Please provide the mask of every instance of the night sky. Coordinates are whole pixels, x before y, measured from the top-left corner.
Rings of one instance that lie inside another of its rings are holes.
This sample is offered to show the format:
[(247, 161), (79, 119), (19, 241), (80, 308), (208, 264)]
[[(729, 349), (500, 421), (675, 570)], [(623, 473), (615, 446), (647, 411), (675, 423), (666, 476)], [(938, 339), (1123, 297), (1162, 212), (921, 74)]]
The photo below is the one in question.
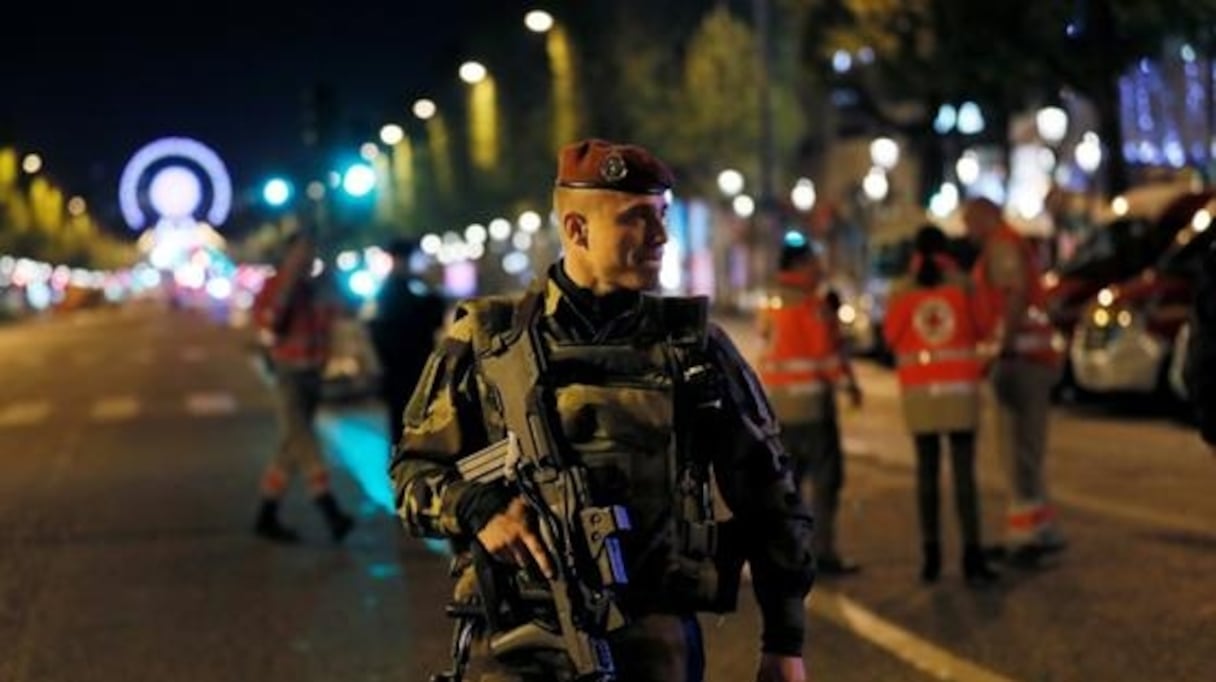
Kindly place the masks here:
[(391, 120), (405, 121), (414, 98), (456, 86), (455, 65), (474, 54), (467, 46), (488, 33), (522, 30), (522, 15), (529, 6), (507, 0), (446, 0), (442, 2), (261, 2), (61, 3), (50, 0), (19, 0), (0, 9), (0, 143), (43, 154), (46, 169), (68, 193), (82, 193), (96, 202), (110, 202), (123, 164), (138, 147), (156, 137), (171, 134), (193, 136), (212, 146), (228, 162), (238, 191), (255, 185), (267, 174), (291, 162), (301, 147), (304, 93), (317, 83), (330, 83), (337, 91), (344, 113), (376, 127)]

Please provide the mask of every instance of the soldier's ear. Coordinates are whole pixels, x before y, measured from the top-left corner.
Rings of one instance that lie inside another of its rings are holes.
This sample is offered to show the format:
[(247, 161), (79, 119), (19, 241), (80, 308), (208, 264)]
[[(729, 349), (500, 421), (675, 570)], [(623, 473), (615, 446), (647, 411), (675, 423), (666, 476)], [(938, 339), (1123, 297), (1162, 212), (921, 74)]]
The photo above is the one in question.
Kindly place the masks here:
[(567, 242), (581, 247), (586, 248), (588, 243), (588, 222), (582, 214), (574, 212), (567, 212), (562, 217), (562, 229)]

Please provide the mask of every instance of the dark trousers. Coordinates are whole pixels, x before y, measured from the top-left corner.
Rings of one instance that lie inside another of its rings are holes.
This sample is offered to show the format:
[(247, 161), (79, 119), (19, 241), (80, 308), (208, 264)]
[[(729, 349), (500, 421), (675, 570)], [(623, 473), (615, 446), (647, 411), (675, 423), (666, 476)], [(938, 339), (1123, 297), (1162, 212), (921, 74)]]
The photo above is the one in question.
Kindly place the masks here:
[[(695, 616), (653, 614), (641, 618), (614, 632), (609, 639), (617, 670), (616, 679), (625, 682), (703, 682), (705, 663), (701, 629)], [(561, 652), (531, 652), (507, 660), (489, 661), (480, 682), (571, 682), (576, 678), (567, 658)]]
[[(944, 434), (949, 443), (954, 486), (955, 504), (964, 545), (979, 545), (981, 541), (977, 487), (974, 468), (975, 452), (975, 434), (972, 430)], [(917, 478), (918, 504), (922, 541), (926, 543), (940, 543), (939, 520), (939, 474), (942, 434), (915, 434), (915, 448), (917, 456)]]
[(795, 474), (800, 487), (809, 479), (811, 486), (811, 503), (814, 520), (813, 549), (818, 557), (837, 557), (835, 538), (835, 522), (842, 488), (845, 480), (844, 461), (839, 427), (834, 401), (829, 401), (824, 420), (815, 422), (786, 424), (782, 426), (782, 439), (786, 449), (793, 461)]

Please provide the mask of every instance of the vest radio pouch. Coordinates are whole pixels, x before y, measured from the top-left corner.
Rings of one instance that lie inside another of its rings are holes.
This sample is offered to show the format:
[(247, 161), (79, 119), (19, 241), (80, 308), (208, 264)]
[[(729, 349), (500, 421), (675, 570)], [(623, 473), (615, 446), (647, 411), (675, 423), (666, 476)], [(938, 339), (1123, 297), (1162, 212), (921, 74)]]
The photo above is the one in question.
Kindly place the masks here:
[(674, 431), (676, 435), (675, 451), (677, 480), (674, 503), (675, 541), (667, 581), (671, 596), (680, 606), (697, 611), (723, 613), (735, 611), (743, 558), (737, 526), (732, 519), (717, 520), (715, 514), (709, 451), (712, 444), (697, 436), (697, 424), (713, 423), (721, 418), (724, 386), (722, 373), (708, 360), (703, 333), (698, 338), (686, 336), (683, 344), (675, 334), (668, 354), (675, 385)]

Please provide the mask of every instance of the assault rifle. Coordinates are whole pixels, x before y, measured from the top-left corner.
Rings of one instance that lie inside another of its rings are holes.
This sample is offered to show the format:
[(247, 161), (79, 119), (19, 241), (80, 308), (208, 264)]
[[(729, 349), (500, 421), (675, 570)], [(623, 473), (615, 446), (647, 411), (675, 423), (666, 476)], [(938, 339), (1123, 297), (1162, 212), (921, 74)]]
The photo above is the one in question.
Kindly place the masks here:
[(529, 650), (556, 650), (567, 654), (580, 682), (613, 682), (617, 672), (605, 635), (626, 622), (616, 602), (616, 592), (628, 582), (618, 536), (631, 527), (624, 506), (595, 506), (591, 498), (586, 467), (564, 451), (554, 426), (552, 395), (545, 384), (545, 354), (530, 320), (514, 339), (506, 340), (481, 360), (481, 367), (499, 404), (508, 432), (508, 437), (459, 461), (458, 470), (464, 480), (486, 484), (507, 480), (535, 513), (540, 537), (553, 566), (553, 575), (541, 584), (525, 570), (505, 574), (507, 567), (495, 563), (475, 541), (471, 548), (481, 596), (480, 610), (457, 604), (449, 607), (448, 614), (458, 619), (453, 644), (453, 670), (431, 679), (460, 682), (473, 630), (480, 618), (492, 634), (488, 645), (492, 655)]

